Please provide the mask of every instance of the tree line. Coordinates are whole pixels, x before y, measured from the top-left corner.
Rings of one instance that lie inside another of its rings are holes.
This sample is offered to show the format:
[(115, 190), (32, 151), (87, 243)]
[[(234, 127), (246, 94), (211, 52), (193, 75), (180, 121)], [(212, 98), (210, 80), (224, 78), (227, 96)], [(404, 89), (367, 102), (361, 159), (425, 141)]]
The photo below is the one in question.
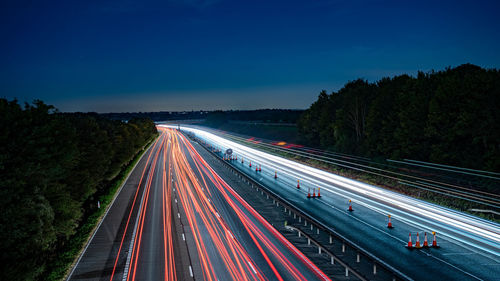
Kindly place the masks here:
[(127, 122), (110, 120), (93, 113), (60, 113), (55, 108), (40, 101), (22, 106), (15, 100), (0, 99), (0, 230), (1, 280), (36, 280), (44, 271), (48, 263), (64, 246), (75, 232), (85, 214), (93, 208), (97, 208), (95, 195), (108, 187), (109, 183), (143, 146), (157, 134), (154, 123), (148, 119), (132, 119)]
[(298, 119), (304, 111), (303, 110), (289, 109), (260, 109), (256, 110), (229, 110), (225, 111), (219, 110), (211, 111), (206, 114), (205, 121), (208, 125), (220, 125), (225, 123), (229, 121), (255, 121), (267, 123), (296, 123)]
[(317, 100), (301, 116), (298, 121), (299, 132), (308, 145), (320, 147), (340, 152), (365, 156), (377, 159), (402, 159), (406, 158), (499, 172), (500, 165), (500, 71), (495, 69), (486, 69), (470, 64), (465, 64), (457, 67), (429, 73), (420, 72), (414, 77), (407, 75), (383, 78), (373, 83), (360, 79), (346, 83), (341, 89), (330, 94), (325, 91), (321, 92)]

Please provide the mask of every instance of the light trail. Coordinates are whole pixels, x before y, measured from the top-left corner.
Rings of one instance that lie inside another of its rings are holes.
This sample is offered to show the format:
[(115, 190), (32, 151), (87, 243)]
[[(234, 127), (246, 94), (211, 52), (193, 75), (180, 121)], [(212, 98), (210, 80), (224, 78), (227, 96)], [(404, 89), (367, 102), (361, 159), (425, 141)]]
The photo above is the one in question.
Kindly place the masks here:
[[(131, 280), (135, 280), (137, 272), (138, 260), (140, 252), (141, 245), (144, 226), (144, 222), (147, 210), (149, 199), (148, 201), (151, 188), (151, 185), (153, 178), (157, 162), (158, 162), (158, 157), (161, 149), (157, 149), (155, 156), (150, 168), (149, 173), (148, 179), (145, 187), (146, 191), (144, 202), (144, 206), (140, 211), (139, 217), (138, 234), (133, 242), (132, 258), (129, 267), (128, 274), (126, 279), (127, 281)], [(163, 138), (162, 145), (162, 149), (165, 142), (165, 138)]]
[(434, 229), (438, 223), (447, 229), (445, 234), (452, 238), (465, 237), (476, 242), (471, 246), (500, 257), (500, 228), (498, 224), (464, 214), (432, 204), (380, 188), (345, 178), (273, 155), (245, 146), (199, 129), (185, 127), (182, 129), (191, 132), (214, 145), (224, 148), (231, 148), (237, 155), (253, 162), (261, 164), (263, 168), (274, 172), (276, 170), (293, 178), (300, 178), (302, 182), (308, 183), (312, 186), (321, 187), (321, 191), (330, 191), (335, 193), (342, 192), (346, 198), (360, 194), (366, 201), (368, 207), (374, 205), (390, 214), (393, 209), (398, 210), (402, 216), (417, 216), (423, 219), (423, 224), (428, 224), (430, 229)]
[[(328, 280), (328, 277), (311, 262), (287, 240), (259, 214), (247, 203), (226, 183), (220, 178), (206, 162), (205, 160), (198, 155), (196, 155), (197, 161), (203, 165), (203, 169), (210, 174), (213, 181), (217, 183), (216, 186), (233, 208), (243, 220), (248, 221), (249, 219), (235, 203), (231, 199), (226, 191), (227, 191), (248, 211), (262, 224), (295, 255), (313, 271), (317, 276), (319, 278), (323, 280)], [(251, 233), (256, 233), (259, 239), (264, 242), (266, 247), (272, 250), (275, 255), (279, 255), (280, 261), (287, 264), (287, 268), (291, 271), (295, 271), (294, 273), (296, 278), (304, 278), (286, 259), (283, 254), (277, 251), (276, 247), (269, 242), (269, 239), (256, 229), (254, 224), (248, 223), (252, 230), (247, 229), (251, 235)], [(189, 142), (185, 143), (194, 150)]]
[[(226, 184), (208, 165), (182, 134), (177, 131), (160, 127), (161, 134), (150, 153), (134, 198), (120, 246), (116, 258), (111, 281), (114, 277), (123, 242), (137, 202), (139, 189), (143, 188), (142, 204), (137, 209), (137, 223), (134, 229), (136, 234), (131, 245), (130, 261), (123, 278), (128, 281), (143, 280), (144, 275), (167, 281), (179, 279), (177, 265), (174, 239), (177, 234), (173, 232), (174, 219), (181, 218), (180, 214), (174, 215), (172, 203), (175, 197), (183, 211), (183, 217), (191, 230), (190, 235), (184, 239), (192, 239), (192, 246), (187, 251), (196, 251), (202, 279), (210, 281), (223, 280), (239, 280), (243, 281), (264, 280), (331, 280), (268, 223)], [(151, 245), (156, 245), (161, 251), (161, 259), (154, 262), (161, 265), (161, 272), (148, 272), (145, 262), (149, 256), (144, 256), (147, 252), (151, 252)], [(226, 202), (229, 210), (235, 214), (230, 216), (231, 224), (227, 223), (228, 210), (219, 210), (217, 202)], [(249, 237), (244, 244), (240, 243), (242, 232)], [(160, 237), (147, 233), (145, 229), (156, 233), (161, 232)], [(155, 214), (159, 214), (158, 222), (149, 219)], [(193, 274), (192, 264), (189, 264), (189, 275)], [(234, 227), (235, 223), (243, 228), (232, 229), (229, 225)], [(151, 241), (151, 237), (158, 237), (158, 241)], [(158, 224), (159, 229), (151, 225)], [(158, 213), (155, 208), (160, 208)]]
[[(415, 175), (401, 172), (401, 167), (396, 167), (371, 161), (366, 158), (352, 156), (336, 153), (327, 152), (315, 149), (298, 146), (289, 146), (274, 142), (264, 141), (256, 141), (252, 138), (244, 137), (220, 131), (226, 137), (241, 143), (245, 143), (260, 147), (290, 154), (335, 165), (341, 167), (351, 169), (363, 173), (367, 173), (397, 181), (414, 184), (414, 188), (422, 189), (444, 195), (451, 196), (472, 202), (497, 208), (500, 208), (500, 194), (467, 188), (462, 186)], [(399, 172), (374, 167), (373, 165), (378, 166), (395, 169)], [(211, 129), (209, 130), (219, 133), (217, 130)], [(476, 176), (482, 176), (478, 174), (473, 174)], [(368, 163), (362, 164), (356, 162)], [(394, 162), (399, 161), (387, 160)]]

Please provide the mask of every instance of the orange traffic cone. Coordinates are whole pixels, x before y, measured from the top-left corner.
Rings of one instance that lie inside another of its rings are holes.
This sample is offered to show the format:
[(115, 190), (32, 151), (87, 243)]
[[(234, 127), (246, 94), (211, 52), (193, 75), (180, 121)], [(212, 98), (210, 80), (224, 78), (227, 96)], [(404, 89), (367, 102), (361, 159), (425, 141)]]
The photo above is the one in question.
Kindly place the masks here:
[(300, 189), (300, 180), (297, 180), (297, 189)]
[(311, 198), (310, 189), (309, 187), (308, 189), (308, 193), (307, 198)]
[(255, 167), (255, 171), (258, 172), (259, 170), (257, 164)]
[(317, 197), (321, 197), (320, 192), (320, 188), (318, 186), (318, 192)]
[(249, 167), (252, 167), (251, 161), (250, 160)]
[(259, 172), (261, 172), (261, 165), (259, 163)]
[(353, 211), (352, 204), (351, 200), (349, 200), (349, 204), (348, 211), (352, 211), (351, 212)]
[(391, 215), (388, 215), (388, 223), (387, 228), (388, 228), (392, 229), (393, 228), (391, 220)]
[(313, 188), (313, 193), (312, 197), (315, 198), (316, 196), (315, 192), (315, 188)]
[(422, 246), (420, 244), (419, 237), (419, 233), (417, 232), (416, 240), (415, 247), (416, 248), (422, 248)]
[(411, 239), (411, 233), (409, 233), (409, 240), (407, 246), (408, 249), (413, 249), (413, 245)]
[(436, 237), (436, 232), (432, 232), (433, 236), (433, 240), (432, 245), (433, 248), (437, 248), (441, 247), (437, 244)]
[(277, 171), (275, 171), (275, 173), (274, 178), (277, 179)]
[(427, 234), (428, 233), (424, 232), (424, 239), (423, 246), (424, 248), (428, 248), (429, 247), (427, 239)]

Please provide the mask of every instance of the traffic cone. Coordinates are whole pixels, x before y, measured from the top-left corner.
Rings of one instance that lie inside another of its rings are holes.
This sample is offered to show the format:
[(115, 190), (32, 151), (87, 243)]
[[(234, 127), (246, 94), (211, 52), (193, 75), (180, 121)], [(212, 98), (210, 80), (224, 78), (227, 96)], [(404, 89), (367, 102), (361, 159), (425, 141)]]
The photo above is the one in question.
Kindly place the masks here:
[(257, 164), (255, 167), (255, 171), (258, 172), (259, 170)]
[(429, 247), (427, 239), (427, 234), (428, 233), (424, 232), (424, 239), (423, 246), (424, 248), (428, 248)]
[(307, 198), (311, 198), (310, 189), (309, 187), (308, 189), (308, 193)]
[(388, 223), (387, 228), (388, 228), (392, 229), (393, 228), (391, 220), (391, 215), (388, 215)]
[(409, 240), (407, 246), (408, 249), (413, 249), (413, 245), (411, 239), (411, 233), (409, 233)]
[(316, 196), (315, 192), (315, 188), (313, 188), (313, 193), (312, 197), (315, 198)]
[(259, 172), (261, 172), (261, 165), (259, 163)]
[(350, 199), (349, 202), (349, 206), (348, 211), (352, 211), (351, 212), (353, 211), (352, 207), (352, 203)]
[(300, 182), (301, 181), (297, 180), (297, 189), (300, 189)]
[(433, 248), (437, 248), (441, 247), (437, 244), (436, 237), (436, 232), (432, 232), (433, 236), (433, 240), (432, 245)]
[(318, 192), (317, 196), (318, 198), (321, 197), (320, 193), (320, 189), (318, 186)]
[(249, 167), (252, 167), (251, 160), (249, 163)]
[(274, 178), (277, 179), (277, 171), (275, 171), (275, 173)]
[(415, 247), (416, 248), (422, 248), (422, 246), (420, 244), (419, 237), (419, 233), (417, 232), (416, 240)]

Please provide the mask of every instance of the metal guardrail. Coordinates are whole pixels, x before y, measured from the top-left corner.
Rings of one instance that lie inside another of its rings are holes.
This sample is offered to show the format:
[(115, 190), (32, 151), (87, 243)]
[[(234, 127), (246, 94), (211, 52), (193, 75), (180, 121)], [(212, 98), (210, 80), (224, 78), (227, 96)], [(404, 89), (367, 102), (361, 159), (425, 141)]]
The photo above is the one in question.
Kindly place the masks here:
[[(311, 224), (315, 225), (317, 229), (319, 229), (340, 240), (348, 246), (372, 261), (374, 265), (374, 274), (376, 274), (377, 265), (391, 273), (393, 276), (393, 280), (414, 280), (393, 267), (379, 258), (369, 252), (365, 249), (328, 226), (324, 224), (306, 212), (298, 208), (292, 203), (291, 203), (286, 199), (277, 194), (262, 184), (258, 182), (243, 172), (237, 167), (230, 162), (223, 160), (220, 156), (213, 152), (195, 137), (195, 140), (205, 149), (217, 159), (221, 161), (227, 167), (235, 171), (242, 179), (247, 181), (253, 185), (260, 187), (262, 191), (266, 192), (267, 195), (272, 197), (275, 201), (280, 201), (282, 205), (288, 208), (300, 216), (301, 216)], [(366, 281), (366, 276), (362, 278)], [(352, 270), (353, 274), (356, 271)]]
[[(330, 251), (322, 246), (321, 243), (320, 243), (304, 232), (297, 228), (288, 225), (284, 227), (286, 228), (294, 231), (298, 231), (299, 237), (303, 236), (308, 239), (309, 246), (311, 242), (317, 246), (318, 248), (318, 253), (321, 255), (322, 251), (329, 255), (331, 258), (331, 264), (335, 264), (335, 261), (341, 265), (345, 268), (345, 276), (347, 277), (349, 274), (349, 272), (352, 272), (354, 276), (358, 277), (361, 280), (365, 281), (369, 280), (345, 263), (343, 261)], [(376, 273), (376, 266), (374, 269)]]

